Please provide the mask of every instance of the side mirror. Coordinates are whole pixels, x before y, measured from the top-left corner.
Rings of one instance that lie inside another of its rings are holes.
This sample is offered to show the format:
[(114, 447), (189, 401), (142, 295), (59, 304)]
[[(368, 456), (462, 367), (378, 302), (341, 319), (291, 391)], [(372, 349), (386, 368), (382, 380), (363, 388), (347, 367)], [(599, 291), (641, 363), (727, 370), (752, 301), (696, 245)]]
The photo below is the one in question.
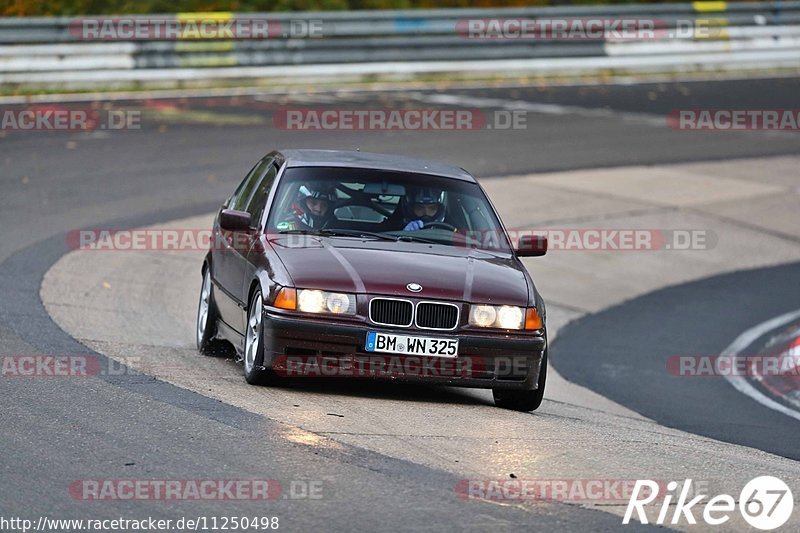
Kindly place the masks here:
[(248, 231), (251, 229), (251, 215), (247, 212), (228, 209), (223, 209), (220, 214), (219, 223), (222, 230), (235, 232)]
[(517, 257), (534, 257), (546, 255), (548, 244), (547, 237), (538, 235), (524, 235), (519, 238), (517, 249), (515, 250)]

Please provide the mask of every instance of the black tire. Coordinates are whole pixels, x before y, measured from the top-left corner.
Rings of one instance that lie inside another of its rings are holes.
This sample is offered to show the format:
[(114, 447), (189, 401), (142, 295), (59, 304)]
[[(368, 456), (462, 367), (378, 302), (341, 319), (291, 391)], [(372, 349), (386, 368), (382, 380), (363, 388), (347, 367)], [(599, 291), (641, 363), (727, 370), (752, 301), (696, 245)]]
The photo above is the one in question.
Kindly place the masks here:
[[(219, 316), (216, 307), (213, 294), (213, 286), (211, 282), (210, 271), (210, 267), (206, 267), (203, 272), (203, 281), (201, 287), (196, 323), (196, 343), (198, 351), (203, 354), (209, 356), (222, 356), (228, 354), (223, 342), (215, 339), (217, 332), (217, 320)], [(203, 320), (204, 304), (206, 316)]]
[(496, 407), (525, 412), (529, 412), (534, 411), (539, 408), (543, 400), (545, 388), (548, 362), (547, 359), (547, 351), (545, 351), (541, 364), (537, 389), (531, 390), (513, 390), (493, 389), (493, 395)]
[(245, 326), (245, 348), (243, 356), (243, 363), (245, 380), (252, 385), (260, 385), (269, 384), (275, 381), (275, 376), (272, 370), (264, 367), (264, 334), (263, 303), (261, 289), (256, 289), (253, 294), (248, 305), (247, 322)]

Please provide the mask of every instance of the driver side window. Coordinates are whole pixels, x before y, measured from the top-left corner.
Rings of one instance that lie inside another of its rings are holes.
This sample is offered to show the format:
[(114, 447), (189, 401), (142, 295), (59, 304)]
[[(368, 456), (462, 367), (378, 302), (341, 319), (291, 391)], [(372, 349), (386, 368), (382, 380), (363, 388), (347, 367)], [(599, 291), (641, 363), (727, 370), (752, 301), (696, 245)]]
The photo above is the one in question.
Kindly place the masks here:
[(244, 210), (250, 213), (254, 226), (260, 226), (261, 219), (263, 215), (268, 197), (278, 171), (277, 165), (271, 163), (266, 170), (264, 176), (259, 182), (248, 203)]
[(267, 168), (272, 162), (272, 158), (265, 158), (255, 165), (249, 174), (242, 182), (232, 197), (228, 204), (229, 209), (241, 211), (245, 211), (253, 192), (261, 177)]

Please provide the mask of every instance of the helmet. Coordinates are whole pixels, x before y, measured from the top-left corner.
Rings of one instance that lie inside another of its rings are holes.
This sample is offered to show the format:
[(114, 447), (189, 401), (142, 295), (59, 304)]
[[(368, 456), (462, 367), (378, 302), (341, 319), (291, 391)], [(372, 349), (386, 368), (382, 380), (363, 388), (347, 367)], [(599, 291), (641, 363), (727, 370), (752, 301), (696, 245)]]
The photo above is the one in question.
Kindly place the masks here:
[[(332, 204), (336, 202), (336, 187), (333, 183), (319, 182), (310, 182), (300, 186), (298, 190), (295, 202), (292, 206), (298, 219), (304, 224), (310, 228), (322, 228), (332, 215)], [(328, 203), (328, 208), (325, 214), (315, 214), (307, 203), (309, 199), (321, 200)]]
[[(442, 222), (445, 217), (446, 211), (444, 203), (444, 192), (440, 189), (429, 187), (409, 187), (406, 192), (404, 206), (404, 213), (406, 220), (421, 220), (426, 223), (437, 222)], [(432, 216), (429, 215), (419, 216), (413, 210), (415, 204), (436, 204), (437, 208), (436, 213)]]

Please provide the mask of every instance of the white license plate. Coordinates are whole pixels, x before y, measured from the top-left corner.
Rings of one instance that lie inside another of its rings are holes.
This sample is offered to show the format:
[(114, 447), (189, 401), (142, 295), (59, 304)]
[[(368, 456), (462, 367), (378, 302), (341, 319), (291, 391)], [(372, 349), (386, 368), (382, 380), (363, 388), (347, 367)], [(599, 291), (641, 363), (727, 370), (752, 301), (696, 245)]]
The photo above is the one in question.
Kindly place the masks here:
[(392, 334), (370, 331), (367, 335), (365, 350), (369, 352), (375, 352), (442, 357), (458, 357), (458, 339), (452, 339), (412, 336), (400, 334)]

